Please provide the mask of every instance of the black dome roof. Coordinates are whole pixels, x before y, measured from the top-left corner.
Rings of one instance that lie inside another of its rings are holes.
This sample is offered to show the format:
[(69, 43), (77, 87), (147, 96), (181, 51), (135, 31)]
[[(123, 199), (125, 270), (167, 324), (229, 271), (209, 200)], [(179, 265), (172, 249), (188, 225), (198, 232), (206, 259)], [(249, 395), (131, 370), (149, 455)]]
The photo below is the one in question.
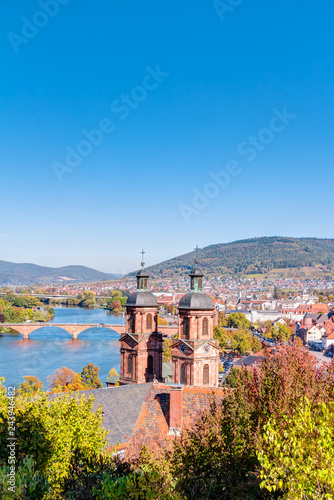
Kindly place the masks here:
[(127, 300), (126, 305), (126, 306), (145, 307), (156, 307), (158, 306), (156, 297), (151, 293), (149, 292), (141, 291), (139, 292), (135, 292), (131, 294), (130, 295)]
[(181, 309), (204, 310), (213, 310), (214, 308), (212, 301), (210, 297), (204, 293), (194, 292), (190, 292), (182, 297), (177, 308)]

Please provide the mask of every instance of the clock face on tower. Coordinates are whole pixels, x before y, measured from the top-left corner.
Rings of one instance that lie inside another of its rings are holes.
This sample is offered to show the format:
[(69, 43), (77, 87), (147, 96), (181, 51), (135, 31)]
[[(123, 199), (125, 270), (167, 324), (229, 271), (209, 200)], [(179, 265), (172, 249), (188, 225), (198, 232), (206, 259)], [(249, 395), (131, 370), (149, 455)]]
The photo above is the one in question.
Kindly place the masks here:
[(207, 343), (206, 345), (205, 343), (204, 350), (207, 354), (208, 353), (210, 352), (211, 348), (210, 344)]
[(186, 346), (185, 344), (181, 344), (179, 348), (182, 353), (184, 354), (186, 351)]

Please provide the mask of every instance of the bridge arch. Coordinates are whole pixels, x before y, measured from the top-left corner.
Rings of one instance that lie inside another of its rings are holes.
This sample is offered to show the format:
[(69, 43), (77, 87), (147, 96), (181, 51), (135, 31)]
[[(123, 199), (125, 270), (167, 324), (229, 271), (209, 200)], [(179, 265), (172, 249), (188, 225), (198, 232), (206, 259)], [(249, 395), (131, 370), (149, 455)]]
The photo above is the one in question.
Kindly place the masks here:
[[(50, 338), (60, 333), (59, 330), (61, 330), (61, 333), (65, 333), (64, 338), (73, 338), (73, 335), (68, 330), (66, 327), (62, 327), (61, 325), (56, 325), (58, 326), (52, 326), (52, 330), (55, 330), (51, 333), (50, 331)], [(41, 326), (36, 328), (29, 333), (29, 338), (32, 334), (35, 338), (34, 334), (36, 333), (37, 334), (42, 333), (41, 331), (46, 328), (48, 328), (52, 325), (45, 325), (41, 324)]]
[[(4, 328), (14, 330), (12, 331), (20, 335), (24, 335), (23, 334), (16, 326), (15, 324), (13, 327), (9, 326), (6, 325)], [(0, 333), (0, 335), (12, 334), (10, 333), (12, 332), (2, 332), (4, 333)], [(4, 327), (3, 326), (0, 322), (0, 327)]]
[[(119, 332), (113, 328), (112, 329), (112, 325), (83, 325), (82, 324), (83, 328), (78, 329), (77, 336), (81, 336), (81, 335), (86, 333), (90, 334), (91, 332), (92, 336), (99, 332), (99, 331), (104, 330), (104, 334), (106, 330), (109, 330), (110, 334), (119, 334)], [(89, 330), (95, 330), (90, 332)]]

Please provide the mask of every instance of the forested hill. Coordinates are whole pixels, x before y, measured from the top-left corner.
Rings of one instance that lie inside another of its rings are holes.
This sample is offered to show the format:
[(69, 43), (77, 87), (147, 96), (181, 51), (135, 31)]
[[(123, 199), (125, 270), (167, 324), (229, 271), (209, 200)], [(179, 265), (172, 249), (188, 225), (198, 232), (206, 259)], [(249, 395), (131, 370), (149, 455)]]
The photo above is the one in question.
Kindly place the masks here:
[(75, 265), (59, 268), (55, 268), (40, 266), (33, 264), (22, 264), (3, 261), (0, 261), (0, 285), (22, 285), (43, 284), (67, 282), (69, 283), (101, 281), (113, 279), (120, 275), (107, 274), (88, 267)]
[[(262, 237), (221, 244), (210, 245), (199, 250), (198, 255), (200, 266), (207, 276), (211, 273), (220, 274), (256, 274), (273, 273), (286, 269), (288, 275), (297, 275), (301, 276), (314, 275), (321, 275), (334, 272), (334, 239), (300, 238), (276, 237)], [(153, 276), (173, 276), (186, 273), (193, 267), (194, 259), (194, 251), (169, 260), (148, 268)]]

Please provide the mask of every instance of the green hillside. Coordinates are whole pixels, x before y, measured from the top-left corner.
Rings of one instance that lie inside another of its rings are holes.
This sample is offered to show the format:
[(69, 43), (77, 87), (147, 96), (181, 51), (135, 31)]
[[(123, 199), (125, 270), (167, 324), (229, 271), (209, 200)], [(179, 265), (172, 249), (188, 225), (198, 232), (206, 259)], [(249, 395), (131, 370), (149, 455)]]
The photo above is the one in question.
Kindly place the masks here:
[(67, 282), (71, 283), (80, 282), (86, 282), (101, 281), (113, 279), (118, 276), (101, 272), (91, 268), (76, 265), (59, 268), (55, 268), (40, 266), (33, 264), (22, 263), (22, 264), (3, 261), (0, 261), (0, 285), (23, 285), (43, 284)]
[[(334, 272), (334, 239), (300, 238), (276, 237), (262, 237), (221, 244), (211, 245), (200, 250), (198, 254), (200, 266), (205, 273), (249, 275), (260, 274), (281, 274), (280, 271), (292, 275), (302, 276), (313, 275), (324, 275)], [(173, 276), (186, 273), (193, 267), (194, 257), (194, 251), (169, 260), (148, 268), (153, 276)]]

